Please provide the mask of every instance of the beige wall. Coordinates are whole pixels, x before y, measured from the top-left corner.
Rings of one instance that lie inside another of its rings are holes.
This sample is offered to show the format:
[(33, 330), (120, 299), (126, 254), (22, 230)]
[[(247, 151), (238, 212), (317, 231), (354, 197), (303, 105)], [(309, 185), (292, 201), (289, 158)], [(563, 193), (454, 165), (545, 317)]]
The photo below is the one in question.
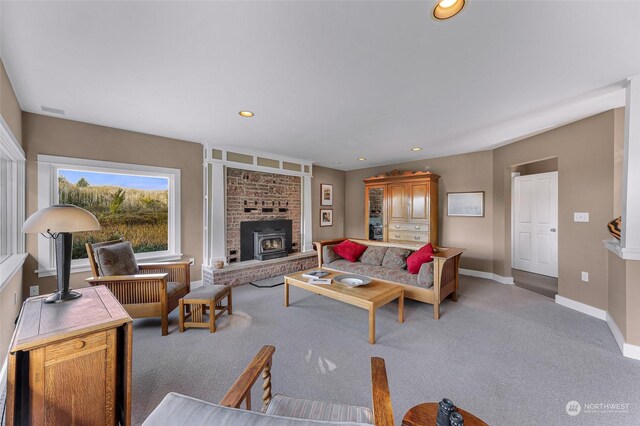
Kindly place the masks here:
[[(202, 146), (199, 144), (72, 121), (23, 112), (24, 147), (27, 159), (26, 181), (27, 185), (26, 212), (27, 216), (37, 211), (37, 154), (43, 154), (174, 168), (181, 169), (181, 243), (183, 256), (195, 258), (196, 262), (191, 271), (193, 280), (199, 280), (201, 275), (203, 235), (203, 195)], [(25, 295), (29, 286), (37, 284), (41, 286), (40, 293), (54, 292), (56, 285), (55, 277), (38, 278), (34, 272), (37, 268), (37, 235), (27, 235), (27, 250), (30, 255), (27, 259), (24, 272), (24, 283)], [(71, 275), (71, 287), (84, 287), (84, 278), (88, 277), (90, 273), (77, 273)]]
[[(559, 274), (558, 283), (560, 295), (601, 309), (607, 309), (608, 298), (606, 252), (602, 241), (609, 238), (605, 224), (613, 218), (614, 115), (612, 110), (494, 150), (494, 239), (493, 269), (496, 274), (506, 276), (511, 275), (511, 180), (510, 175), (512, 166), (552, 157), (558, 157), (559, 222), (558, 227)], [(590, 223), (573, 223), (573, 212), (590, 212)], [(581, 271), (589, 272), (589, 284), (581, 281)]]
[(640, 299), (640, 261), (628, 260), (623, 260), (614, 253), (608, 252), (608, 279), (609, 283), (608, 290), (608, 296), (609, 300), (608, 309), (609, 313), (615, 322), (622, 334), (626, 343), (633, 345), (640, 346), (640, 309), (638, 309), (638, 302)]
[(14, 91), (3, 64), (0, 59), (0, 114), (12, 131), (17, 140), (21, 143), (22, 141), (22, 128), (21, 109)]
[[(312, 188), (312, 233), (313, 241), (318, 241), (344, 237), (345, 197), (345, 172), (325, 167), (313, 166), (313, 177), (311, 182)], [(333, 185), (333, 206), (321, 206), (321, 184), (329, 184)], [(320, 227), (320, 209), (333, 209), (333, 226)]]
[[(416, 161), (350, 171), (346, 172), (345, 193), (346, 202), (345, 217), (345, 235), (360, 238), (365, 237), (364, 226), (364, 179), (396, 169), (422, 171), (430, 171), (441, 176), (438, 183), (439, 195), (439, 245), (466, 248), (461, 263), (462, 268), (488, 272), (492, 272), (492, 246), (493, 189), (492, 185), (493, 155), (491, 151), (473, 153)], [(446, 192), (485, 191), (485, 214), (484, 218), (460, 217), (446, 217)]]

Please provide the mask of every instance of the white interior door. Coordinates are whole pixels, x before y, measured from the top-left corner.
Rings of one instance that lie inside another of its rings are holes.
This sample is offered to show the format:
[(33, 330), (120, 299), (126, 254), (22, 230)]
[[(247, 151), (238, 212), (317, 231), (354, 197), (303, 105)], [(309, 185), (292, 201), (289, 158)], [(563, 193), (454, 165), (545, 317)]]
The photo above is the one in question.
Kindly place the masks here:
[(513, 191), (512, 212), (514, 216), (513, 243), (514, 248), (513, 267), (521, 270), (558, 278), (558, 171), (539, 174), (513, 177)]

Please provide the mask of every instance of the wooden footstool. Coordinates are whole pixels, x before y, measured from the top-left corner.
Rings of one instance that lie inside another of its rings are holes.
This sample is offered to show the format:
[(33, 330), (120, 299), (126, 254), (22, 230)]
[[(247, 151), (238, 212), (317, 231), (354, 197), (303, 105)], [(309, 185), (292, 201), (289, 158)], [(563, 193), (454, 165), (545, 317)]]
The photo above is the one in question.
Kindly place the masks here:
[[(186, 328), (209, 328), (211, 334), (216, 331), (215, 320), (221, 316), (225, 311), (232, 316), (232, 296), (231, 287), (222, 285), (205, 285), (192, 291), (179, 300), (180, 317), (179, 318), (179, 331), (183, 333)], [(208, 322), (203, 322), (203, 317), (209, 310), (209, 318)], [(219, 303), (226, 297), (227, 299), (226, 306)], [(190, 307), (190, 312), (185, 312), (186, 307)], [(185, 321), (188, 319), (192, 321)]]

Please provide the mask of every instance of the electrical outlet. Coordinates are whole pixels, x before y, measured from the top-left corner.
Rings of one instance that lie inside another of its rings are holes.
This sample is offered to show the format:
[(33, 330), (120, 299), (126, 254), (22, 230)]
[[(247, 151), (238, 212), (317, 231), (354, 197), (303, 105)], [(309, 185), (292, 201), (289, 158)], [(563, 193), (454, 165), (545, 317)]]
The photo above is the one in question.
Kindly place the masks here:
[(33, 285), (35, 286), (30, 286), (30, 297), (34, 296), (38, 296), (39, 294), (39, 286), (37, 285)]
[(574, 222), (589, 222), (589, 213), (587, 212), (574, 212)]
[(193, 258), (189, 258), (189, 260), (191, 264), (195, 264), (195, 258), (191, 257)]
[(584, 271), (581, 271), (581, 280), (585, 282), (589, 282), (589, 273)]

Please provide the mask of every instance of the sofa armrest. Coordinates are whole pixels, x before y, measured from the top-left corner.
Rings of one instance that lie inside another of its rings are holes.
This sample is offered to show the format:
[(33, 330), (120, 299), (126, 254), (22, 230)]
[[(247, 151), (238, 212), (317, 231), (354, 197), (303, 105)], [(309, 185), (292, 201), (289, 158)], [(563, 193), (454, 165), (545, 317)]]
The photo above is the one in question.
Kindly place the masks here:
[(323, 254), (323, 247), (329, 245), (334, 245), (342, 242), (348, 239), (349, 238), (338, 238), (340, 239), (326, 240), (321, 241), (317, 242), (314, 242), (314, 245), (318, 254), (318, 267), (322, 267), (324, 263)]
[(115, 283), (119, 282), (124, 283), (134, 282), (149, 281), (156, 281), (160, 282), (162, 281), (166, 282), (168, 274), (166, 273), (158, 273), (154, 274), (147, 274), (125, 275), (113, 276), (95, 277), (91, 277), (84, 280), (92, 285), (103, 285), (107, 283)]

